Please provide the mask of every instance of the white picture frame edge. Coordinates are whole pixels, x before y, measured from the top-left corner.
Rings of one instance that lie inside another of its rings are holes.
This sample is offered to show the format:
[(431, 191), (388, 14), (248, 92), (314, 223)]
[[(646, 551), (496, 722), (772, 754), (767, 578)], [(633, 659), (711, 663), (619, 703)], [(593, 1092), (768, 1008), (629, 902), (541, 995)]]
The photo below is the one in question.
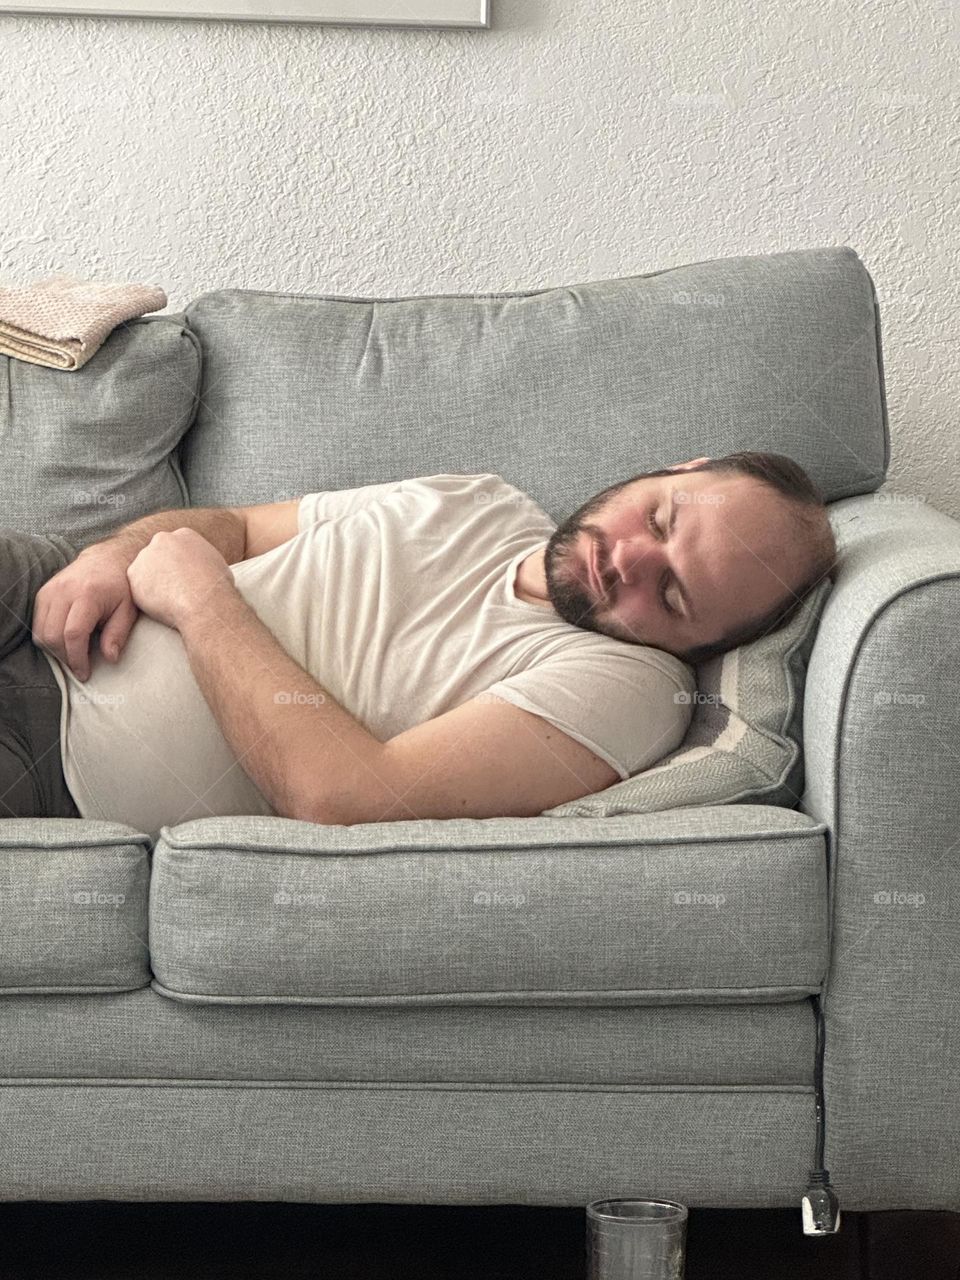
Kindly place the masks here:
[(491, 28), (491, 0), (201, 0), (202, 12), (188, 6), (190, 0), (19, 0), (15, 3), (0, 0), (0, 14), (154, 18), (185, 20), (220, 20), (347, 25), (365, 25), (421, 27)]

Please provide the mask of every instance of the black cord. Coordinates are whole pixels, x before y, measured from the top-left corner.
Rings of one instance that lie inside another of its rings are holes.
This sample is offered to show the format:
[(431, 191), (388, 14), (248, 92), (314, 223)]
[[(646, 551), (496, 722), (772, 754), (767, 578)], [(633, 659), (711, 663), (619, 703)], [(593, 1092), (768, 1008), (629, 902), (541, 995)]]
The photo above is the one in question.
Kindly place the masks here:
[(814, 1078), (817, 1134), (816, 1138), (815, 1167), (817, 1171), (822, 1171), (825, 1151), (825, 1105), (823, 1083), (823, 1064), (825, 1045), (825, 1020), (819, 995), (812, 996), (817, 1023), (816, 1051)]
[(816, 1139), (814, 1168), (810, 1172), (808, 1186), (802, 1202), (803, 1214), (803, 1229), (805, 1234), (819, 1236), (837, 1233), (840, 1225), (840, 1209), (836, 1195), (830, 1184), (829, 1171), (824, 1167), (825, 1141), (825, 1106), (823, 1082), (823, 1065), (825, 1045), (825, 1021), (819, 994), (812, 998), (817, 1022), (816, 1046), (814, 1072)]

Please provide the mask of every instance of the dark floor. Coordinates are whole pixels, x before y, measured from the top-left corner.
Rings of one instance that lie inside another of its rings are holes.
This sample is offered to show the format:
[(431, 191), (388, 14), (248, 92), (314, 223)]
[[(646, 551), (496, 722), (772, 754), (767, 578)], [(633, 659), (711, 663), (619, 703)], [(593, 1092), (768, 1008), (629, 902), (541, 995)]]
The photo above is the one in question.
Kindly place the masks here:
[[(582, 1280), (584, 1273), (584, 1213), (574, 1208), (371, 1205), (320, 1206), (277, 1203), (222, 1203), (144, 1204), (99, 1201), (48, 1204), (33, 1202), (0, 1204), (0, 1280), (394, 1280)], [(960, 1213), (903, 1213), (845, 1214), (836, 1237), (804, 1238), (798, 1210), (692, 1210), (689, 1221), (687, 1280), (960, 1280)]]

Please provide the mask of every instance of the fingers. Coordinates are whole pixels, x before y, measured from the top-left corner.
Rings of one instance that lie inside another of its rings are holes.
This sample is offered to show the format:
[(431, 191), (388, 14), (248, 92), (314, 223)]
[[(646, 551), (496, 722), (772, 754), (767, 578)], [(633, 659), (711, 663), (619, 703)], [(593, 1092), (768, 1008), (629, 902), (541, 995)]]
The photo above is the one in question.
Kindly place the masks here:
[(117, 661), (126, 643), (133, 626), (140, 612), (130, 597), (120, 604), (112, 614), (102, 629), (100, 637), (100, 649), (105, 658), (113, 662)]
[(44, 628), (45, 624), (45, 616), (48, 610), (44, 584), (34, 597), (33, 610), (31, 618), (31, 627), (32, 639), (35, 644), (39, 644), (41, 636), (45, 634)]
[(79, 680), (84, 681), (88, 678), (90, 669), (89, 652), (89, 642), (93, 631), (100, 621), (99, 609), (91, 601), (79, 599), (73, 602), (67, 614), (62, 633), (67, 665), (72, 669)]
[(70, 598), (61, 594), (51, 597), (43, 595), (43, 590), (35, 598), (35, 608), (32, 623), (32, 638), (35, 645), (45, 647), (59, 659), (65, 662), (66, 656), (62, 641), (64, 624), (72, 602)]
[(95, 630), (103, 624), (100, 640), (101, 653), (112, 662), (117, 661), (139, 613), (131, 594), (125, 567), (110, 557), (84, 559), (82, 553), (78, 559), (45, 584), (36, 594), (32, 627), (34, 644), (45, 649), (83, 681), (89, 678), (91, 667), (91, 642)]

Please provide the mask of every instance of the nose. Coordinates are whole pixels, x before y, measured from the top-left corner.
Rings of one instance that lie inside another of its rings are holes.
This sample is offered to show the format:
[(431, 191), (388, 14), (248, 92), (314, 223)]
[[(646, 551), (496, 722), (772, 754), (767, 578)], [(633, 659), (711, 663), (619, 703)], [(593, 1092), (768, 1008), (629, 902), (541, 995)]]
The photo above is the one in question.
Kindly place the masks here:
[(636, 536), (617, 539), (610, 548), (610, 566), (626, 586), (635, 585), (645, 580), (655, 581), (658, 570), (663, 566), (663, 550), (652, 535)]

